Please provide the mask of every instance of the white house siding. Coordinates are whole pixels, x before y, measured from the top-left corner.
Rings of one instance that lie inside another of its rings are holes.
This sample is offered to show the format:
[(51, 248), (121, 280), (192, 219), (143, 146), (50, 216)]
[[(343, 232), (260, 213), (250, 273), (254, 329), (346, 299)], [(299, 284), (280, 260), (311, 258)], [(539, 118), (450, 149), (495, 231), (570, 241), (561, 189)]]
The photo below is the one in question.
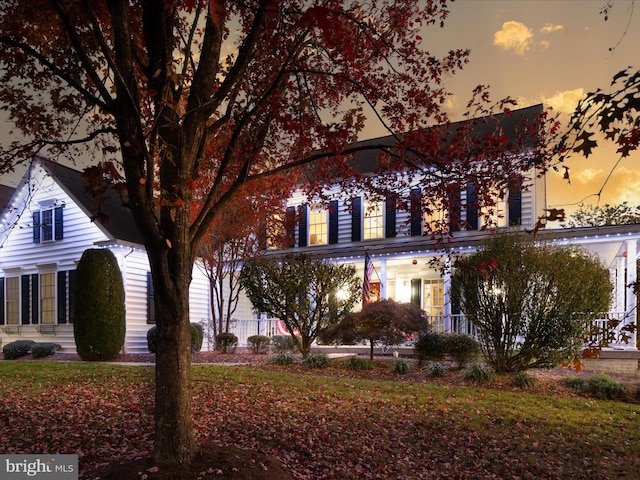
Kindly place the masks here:
[[(83, 252), (90, 248), (108, 248), (115, 254), (122, 272), (126, 296), (125, 300), (127, 328), (124, 351), (128, 353), (140, 353), (147, 352), (146, 334), (151, 325), (147, 323), (147, 275), (149, 265), (146, 253), (141, 246), (119, 242), (110, 236), (104, 226), (92, 222), (87, 214), (55, 179), (50, 176), (38, 162), (34, 162), (29, 171), (14, 193), (12, 200), (0, 222), (0, 278), (75, 270)], [(76, 351), (72, 323), (56, 325), (53, 333), (39, 333), (40, 325), (20, 325), (20, 333), (13, 332), (4, 325), (0, 325), (0, 346), (19, 339), (28, 339), (40, 342), (54, 342), (62, 345), (62, 351), (72, 353)], [(33, 243), (32, 213), (41, 209), (40, 203), (55, 200), (55, 206), (64, 206), (63, 213), (64, 234), (63, 239), (44, 243)], [(209, 305), (207, 279), (195, 268), (191, 292), (191, 321), (200, 322), (207, 317)], [(58, 309), (56, 284), (56, 310)]]
[[(106, 240), (106, 236), (74, 202), (70, 196), (39, 165), (34, 164), (14, 194), (13, 201), (5, 215), (0, 226), (0, 276), (5, 278), (17, 276), (75, 270), (78, 261), (84, 250), (93, 247), (95, 243)], [(64, 239), (55, 241), (39, 243), (33, 243), (32, 212), (42, 210), (41, 202), (49, 202), (55, 200), (55, 206), (63, 206), (64, 230)], [(52, 342), (59, 343), (65, 351), (75, 352), (72, 324), (56, 325), (54, 334), (42, 334), (37, 331), (40, 325), (22, 325), (20, 334), (7, 334), (0, 327), (0, 336), (3, 344), (19, 339), (29, 339), (40, 342)]]

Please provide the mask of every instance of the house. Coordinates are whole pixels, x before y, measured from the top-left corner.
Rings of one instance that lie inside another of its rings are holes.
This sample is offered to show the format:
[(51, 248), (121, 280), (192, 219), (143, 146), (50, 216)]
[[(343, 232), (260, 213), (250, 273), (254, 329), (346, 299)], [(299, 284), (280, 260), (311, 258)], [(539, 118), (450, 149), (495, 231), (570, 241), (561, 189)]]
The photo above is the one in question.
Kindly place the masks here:
[[(473, 252), (492, 230), (544, 231), (540, 237), (550, 241), (581, 246), (597, 254), (610, 271), (615, 293), (610, 312), (604, 312), (600, 323), (605, 324), (607, 318), (621, 319), (622, 325), (636, 321), (636, 296), (631, 285), (636, 279), (640, 225), (629, 225), (568, 229), (548, 229), (539, 223), (539, 219), (550, 216), (546, 203), (546, 184), (544, 175), (534, 169), (522, 173), (522, 181), (508, 187), (496, 197), (496, 206), (490, 210), (484, 209), (482, 203), (470, 200), (474, 193), (472, 186), (464, 186), (457, 192), (458, 200), (449, 204), (450, 212), (438, 211), (425, 216), (422, 208), (426, 195), (415, 185), (393, 193), (406, 201), (399, 202), (359, 195), (341, 196), (340, 182), (328, 188), (327, 195), (332, 199), (329, 204), (320, 204), (306, 197), (302, 190), (294, 192), (288, 202), (288, 209), (280, 214), (293, 220), (285, 223), (289, 231), (283, 236), (289, 240), (285, 248), (272, 248), (265, 254), (276, 257), (292, 253), (303, 253), (329, 261), (355, 265), (363, 279), (366, 257), (375, 265), (369, 285), (374, 298), (390, 298), (400, 302), (415, 302), (424, 310), (432, 327), (437, 330), (473, 333), (473, 328), (451, 302), (449, 296), (451, 273), (448, 268), (454, 256)], [(356, 154), (354, 164), (364, 174), (375, 175), (377, 152), (363, 152)], [(528, 115), (538, 115), (543, 107), (538, 105), (514, 112), (512, 116), (500, 118), (506, 132), (514, 129), (508, 124)], [(449, 226), (445, 239), (429, 234), (429, 223), (435, 221)], [(638, 352), (634, 334), (629, 342), (617, 345), (612, 350)], [(237, 310), (236, 316), (249, 322), (252, 314), (246, 300)], [(367, 141), (375, 144), (394, 141), (390, 138)], [(529, 188), (518, 188), (525, 183)]]
[[(148, 353), (146, 334), (155, 322), (153, 315), (153, 292), (148, 261), (141, 237), (129, 212), (122, 207), (122, 201), (115, 192), (107, 196), (101, 206), (104, 216), (103, 221), (92, 220), (93, 199), (86, 189), (81, 172), (42, 158), (34, 158), (28, 170), (10, 197), (0, 218), (0, 345), (20, 339), (60, 343), (63, 352), (75, 352), (73, 329), (73, 311), (75, 270), (84, 250), (92, 248), (105, 248), (111, 250), (118, 261), (125, 287), (126, 329), (124, 353)], [(191, 322), (208, 323), (210, 316), (208, 279), (198, 268), (194, 268), (190, 302)]]

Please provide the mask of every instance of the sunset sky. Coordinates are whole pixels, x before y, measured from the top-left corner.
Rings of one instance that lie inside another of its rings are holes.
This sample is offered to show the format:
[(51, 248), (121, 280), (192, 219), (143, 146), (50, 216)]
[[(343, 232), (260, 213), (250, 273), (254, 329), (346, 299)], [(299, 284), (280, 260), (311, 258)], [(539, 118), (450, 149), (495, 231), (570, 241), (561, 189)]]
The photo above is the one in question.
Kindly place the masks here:
[[(509, 96), (517, 99), (521, 107), (542, 103), (558, 112), (571, 112), (580, 98), (587, 92), (608, 87), (615, 73), (629, 66), (640, 67), (640, 2), (636, 2), (634, 13), (632, 0), (616, 0), (606, 22), (600, 13), (607, 0), (456, 0), (450, 7), (450, 15), (443, 29), (433, 29), (424, 37), (426, 48), (436, 54), (455, 48), (471, 48), (471, 61), (462, 72), (447, 80), (447, 85), (454, 93), (450, 107), (452, 116), (463, 112), (473, 87), (479, 84), (490, 85), (493, 100)], [(562, 179), (562, 174), (553, 172), (548, 175), (548, 206), (563, 206), (570, 212), (578, 202), (597, 204), (598, 198), (592, 195), (599, 192), (618, 158), (614, 148), (599, 148), (595, 155), (587, 160), (577, 157), (569, 162), (571, 185)], [(632, 205), (640, 204), (640, 152), (620, 163), (603, 189), (600, 204), (615, 204), (626, 200)]]
[[(443, 28), (433, 27), (423, 35), (425, 48), (435, 54), (442, 54), (451, 49), (471, 49), (471, 60), (464, 70), (445, 80), (447, 88), (454, 93), (448, 107), (453, 119), (458, 119), (477, 84), (489, 85), (494, 100), (508, 96), (517, 99), (520, 107), (541, 103), (559, 112), (570, 112), (582, 95), (599, 87), (607, 87), (615, 73), (628, 66), (640, 67), (640, 2), (634, 5), (632, 0), (615, 0), (607, 22), (600, 12), (608, 0), (457, 0), (450, 4), (450, 15)], [(614, 149), (598, 148), (597, 154), (587, 160), (577, 157), (570, 161), (571, 185), (563, 180), (561, 173), (550, 173), (548, 177), (548, 205), (574, 210), (579, 202), (595, 204), (599, 200), (594, 194), (601, 190), (617, 158)], [(620, 162), (603, 190), (599, 204), (616, 204), (625, 200), (634, 205), (640, 203), (640, 153)], [(0, 183), (15, 185), (20, 176), (0, 177)], [(373, 137), (382, 134), (372, 130), (364, 136)], [(7, 132), (9, 126), (0, 128)]]

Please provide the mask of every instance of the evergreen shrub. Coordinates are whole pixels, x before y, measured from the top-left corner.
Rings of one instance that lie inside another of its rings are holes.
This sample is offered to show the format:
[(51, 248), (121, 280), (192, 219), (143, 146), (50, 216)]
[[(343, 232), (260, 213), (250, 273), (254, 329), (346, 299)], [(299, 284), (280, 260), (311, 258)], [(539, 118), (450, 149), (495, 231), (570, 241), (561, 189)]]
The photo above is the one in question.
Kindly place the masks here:
[(271, 340), (268, 336), (260, 335), (254, 335), (247, 338), (247, 343), (250, 351), (254, 354), (265, 354), (268, 352)]
[(229, 353), (234, 353), (237, 347), (238, 343), (238, 339), (236, 335), (232, 333), (221, 333), (216, 336), (216, 349), (224, 354)]
[(3, 351), (4, 359), (8, 360), (12, 360), (26, 355), (30, 353), (33, 346), (36, 342), (29, 340), (16, 340), (18, 341), (11, 342), (3, 346)]
[(125, 309), (125, 296), (122, 275), (115, 257), (112, 252), (106, 249), (87, 249), (83, 254), (77, 266), (73, 328), (77, 351), (82, 360), (89, 361), (107, 361), (115, 359), (124, 345), (126, 328)]
[(56, 343), (50, 342), (40, 342), (34, 344), (31, 349), (31, 353), (34, 358), (41, 358), (52, 355), (57, 351), (61, 349), (61, 345)]

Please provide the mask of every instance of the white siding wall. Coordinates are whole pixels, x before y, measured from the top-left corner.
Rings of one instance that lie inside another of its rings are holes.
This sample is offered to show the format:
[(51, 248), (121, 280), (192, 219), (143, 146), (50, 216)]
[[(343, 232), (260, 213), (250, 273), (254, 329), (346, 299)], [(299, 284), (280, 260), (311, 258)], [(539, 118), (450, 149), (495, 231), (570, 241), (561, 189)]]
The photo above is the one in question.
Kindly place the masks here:
[[(43, 169), (35, 164), (28, 181), (17, 188), (11, 211), (0, 225), (0, 277), (28, 275), (41, 273), (45, 268), (47, 272), (54, 271), (74, 270), (85, 249), (96, 248), (96, 244), (106, 245), (115, 254), (122, 272), (126, 296), (125, 300), (127, 327), (124, 351), (128, 353), (147, 353), (146, 333), (151, 326), (147, 322), (147, 275), (149, 264), (145, 249), (129, 246), (118, 245), (108, 237)], [(41, 210), (40, 202), (47, 202), (55, 199), (56, 205), (64, 205), (64, 239), (52, 242), (33, 244), (32, 213)], [(58, 342), (65, 352), (76, 352), (72, 324), (56, 325), (54, 334), (40, 335), (36, 325), (22, 325), (20, 334), (6, 334), (0, 326), (0, 345), (19, 339), (29, 339), (39, 342)], [(207, 279), (198, 269), (194, 267), (190, 301), (190, 311), (192, 322), (207, 322), (209, 307)]]

